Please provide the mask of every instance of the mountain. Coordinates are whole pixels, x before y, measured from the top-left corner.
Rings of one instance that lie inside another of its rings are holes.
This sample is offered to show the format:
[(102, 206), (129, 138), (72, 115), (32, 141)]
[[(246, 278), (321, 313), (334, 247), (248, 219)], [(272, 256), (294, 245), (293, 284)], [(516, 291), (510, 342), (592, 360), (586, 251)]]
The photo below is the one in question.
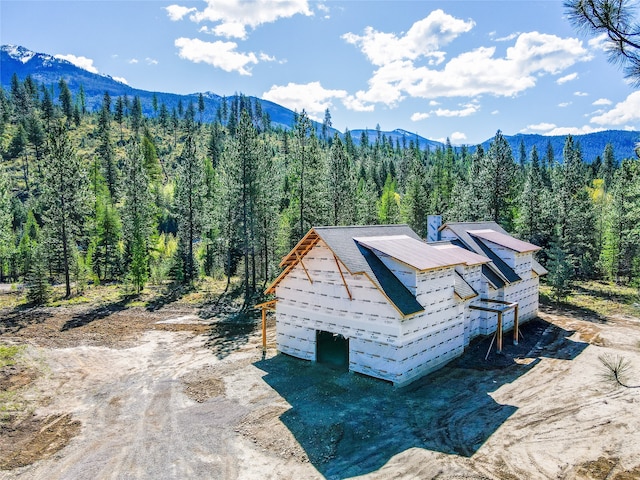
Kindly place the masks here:
[[(154, 94), (159, 104), (164, 103), (170, 111), (181, 101), (185, 108), (191, 101), (197, 106), (199, 94), (181, 95), (162, 92), (151, 92), (134, 88), (109, 76), (93, 73), (79, 67), (66, 60), (47, 54), (33, 52), (21, 46), (3, 45), (0, 49), (0, 83), (3, 89), (9, 91), (11, 87), (11, 79), (14, 73), (23, 81), (30, 74), (32, 79), (46, 86), (56, 89), (60, 78), (64, 78), (73, 94), (78, 92), (80, 85), (84, 88), (87, 108), (91, 111), (96, 110), (101, 106), (104, 93), (108, 91), (112, 98), (123, 95), (140, 97), (144, 115), (155, 115), (152, 107)], [(584, 160), (589, 164), (602, 154), (607, 143), (612, 143), (615, 157), (619, 161), (624, 158), (635, 157), (635, 144), (640, 141), (640, 132), (630, 131), (610, 130), (601, 132), (574, 136), (574, 141), (581, 146)], [(379, 135), (403, 145), (417, 142), (421, 149), (434, 150), (445, 146), (442, 142), (431, 140), (402, 129), (383, 131), (364, 129), (356, 129), (350, 131), (354, 143), (359, 145), (363, 135), (368, 139), (369, 144), (373, 144)], [(520, 143), (523, 142), (528, 157), (534, 144), (541, 158), (546, 155), (548, 142), (551, 142), (556, 161), (562, 161), (562, 151), (567, 136), (550, 136), (517, 134), (512, 136), (504, 135), (513, 150), (515, 161), (519, 160)], [(275, 103), (253, 97), (248, 97), (253, 103), (260, 101), (263, 112), (269, 114), (273, 126), (288, 129), (294, 125), (296, 113)], [(224, 98), (212, 92), (203, 93), (205, 108), (203, 121), (208, 122), (212, 121)], [(489, 149), (492, 137), (481, 144), (485, 151)], [(321, 124), (313, 122), (317, 132), (321, 130)], [(470, 146), (469, 152), (475, 151), (476, 146)], [(331, 128), (330, 135), (338, 131)], [(227, 97), (228, 101), (234, 97)]]
[[(3, 45), (0, 49), (0, 83), (3, 89), (9, 91), (11, 87), (11, 78), (15, 72), (21, 81), (29, 75), (39, 83), (56, 90), (59, 79), (64, 78), (73, 94), (78, 92), (80, 85), (84, 88), (87, 108), (91, 111), (99, 110), (104, 94), (107, 90), (112, 98), (125, 95), (132, 99), (135, 95), (140, 98), (144, 115), (153, 115), (153, 99), (154, 93), (160, 106), (163, 102), (171, 113), (181, 100), (185, 109), (191, 101), (197, 108), (199, 93), (183, 95), (161, 92), (151, 92), (134, 88), (109, 76), (93, 73), (79, 67), (66, 60), (47, 54), (33, 52), (21, 46)], [(263, 113), (268, 113), (274, 127), (290, 128), (295, 122), (295, 112), (272, 102), (247, 96), (253, 102), (260, 101)], [(203, 93), (205, 107), (203, 122), (213, 121), (224, 97), (210, 92)], [(316, 129), (321, 127), (316, 122)], [(233, 97), (227, 97), (228, 101)]]
[[(635, 146), (640, 140), (640, 132), (636, 131), (614, 130), (609, 130), (594, 133), (572, 136), (575, 144), (580, 146), (585, 163), (592, 163), (599, 155), (602, 159), (605, 147), (609, 143), (613, 144), (614, 154), (617, 161), (627, 158), (635, 158)], [(562, 161), (564, 144), (567, 136), (548, 136), (533, 134), (519, 134), (505, 137), (512, 149), (515, 161), (519, 161), (520, 153), (520, 143), (524, 143), (527, 158), (535, 144), (540, 160), (546, 155), (549, 142), (552, 146), (555, 161)], [(483, 150), (487, 151), (493, 139), (489, 139), (482, 143)]]

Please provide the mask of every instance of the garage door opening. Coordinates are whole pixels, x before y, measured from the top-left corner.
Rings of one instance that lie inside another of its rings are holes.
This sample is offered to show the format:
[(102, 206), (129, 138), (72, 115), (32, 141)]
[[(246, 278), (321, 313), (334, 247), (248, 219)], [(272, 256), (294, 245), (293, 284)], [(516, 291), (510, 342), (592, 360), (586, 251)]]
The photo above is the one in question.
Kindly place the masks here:
[(348, 370), (349, 366), (349, 339), (342, 335), (324, 331), (317, 331), (316, 338), (316, 343), (317, 353), (316, 357), (318, 362), (326, 364), (334, 368)]

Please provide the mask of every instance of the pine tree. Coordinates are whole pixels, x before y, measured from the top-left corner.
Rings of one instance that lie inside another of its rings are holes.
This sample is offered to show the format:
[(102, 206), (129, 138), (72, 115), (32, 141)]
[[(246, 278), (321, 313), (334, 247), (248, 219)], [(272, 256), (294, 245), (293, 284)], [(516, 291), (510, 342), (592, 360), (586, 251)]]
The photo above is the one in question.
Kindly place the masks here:
[(64, 276), (67, 297), (71, 296), (71, 289), (70, 268), (77, 246), (76, 242), (86, 213), (87, 184), (81, 163), (72, 146), (68, 131), (64, 126), (57, 124), (52, 127), (49, 137), (49, 147), (46, 161), (43, 170), (44, 175), (42, 187), (43, 218), (51, 239), (53, 251), (57, 253), (61, 269)]
[(73, 109), (72, 96), (67, 84), (63, 78), (61, 78), (58, 84), (60, 92), (59, 93), (59, 99), (62, 109), (63, 114), (66, 118), (66, 123), (68, 127), (70, 125), (73, 118)]
[(573, 275), (573, 267), (570, 260), (562, 247), (557, 242), (552, 244), (549, 255), (547, 282), (550, 286), (556, 302), (560, 302), (570, 293)]
[(391, 174), (388, 174), (383, 189), (382, 197), (380, 197), (378, 209), (378, 217), (380, 224), (394, 224), (399, 223), (400, 217), (400, 210), (399, 208), (400, 196), (397, 192), (397, 184), (395, 180), (392, 180)]
[(152, 229), (153, 211), (147, 170), (145, 163), (144, 147), (134, 142), (127, 150), (125, 162), (125, 176), (126, 180), (123, 192), (124, 202), (122, 209), (123, 233), (125, 263), (124, 268), (129, 278), (139, 294), (148, 279), (149, 239)]
[(331, 218), (330, 223), (333, 225), (348, 225), (353, 224), (355, 215), (355, 202), (356, 184), (350, 161), (343, 143), (338, 135), (336, 134), (331, 145), (330, 150), (328, 185), (329, 200), (331, 209)]
[(4, 279), (4, 268), (5, 264), (13, 254), (13, 247), (14, 243), (13, 239), (12, 222), (11, 194), (9, 180), (4, 172), (0, 170), (0, 278)]
[(97, 133), (99, 137), (99, 141), (97, 153), (101, 160), (101, 164), (104, 178), (106, 181), (112, 203), (116, 204), (118, 199), (119, 179), (119, 171), (116, 159), (116, 156), (111, 135), (111, 111), (110, 109), (111, 101), (109, 93), (105, 92), (102, 105), (99, 116)]
[(421, 236), (426, 236), (428, 208), (428, 193), (425, 188), (426, 180), (426, 172), (424, 166), (419, 158), (414, 158), (411, 163), (410, 171), (405, 188), (405, 193), (402, 199), (401, 210), (402, 220), (411, 226), (413, 230)]
[(203, 181), (203, 164), (201, 159), (197, 156), (194, 127), (193, 123), (188, 122), (186, 126), (186, 133), (183, 148), (178, 161), (178, 167), (175, 190), (175, 205), (178, 222), (179, 252), (181, 259), (181, 269), (184, 283), (192, 283), (197, 275), (196, 259), (194, 253), (194, 243), (200, 231), (201, 224)]
[(47, 267), (46, 258), (43, 251), (44, 246), (38, 245), (34, 250), (30, 267), (26, 280), (27, 292), (26, 296), (27, 301), (35, 305), (43, 305), (51, 298), (51, 288), (47, 276)]
[(511, 225), (512, 219), (512, 214), (511, 205), (514, 194), (515, 165), (511, 149), (508, 143), (500, 131), (498, 131), (493, 140), (481, 166), (479, 174), (486, 189), (486, 198), (492, 220), (503, 225), (508, 229)]
[(616, 165), (613, 147), (612, 143), (608, 143), (605, 147), (604, 154), (603, 152), (604, 161), (599, 172), (599, 178), (602, 178), (604, 182), (604, 187), (607, 192), (612, 187), (614, 174), (615, 174)]

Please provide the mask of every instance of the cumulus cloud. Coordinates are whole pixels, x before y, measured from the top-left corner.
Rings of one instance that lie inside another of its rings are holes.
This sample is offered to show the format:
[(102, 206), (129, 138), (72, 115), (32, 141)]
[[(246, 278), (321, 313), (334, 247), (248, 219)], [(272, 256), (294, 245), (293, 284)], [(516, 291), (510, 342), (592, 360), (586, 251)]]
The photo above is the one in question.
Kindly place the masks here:
[(318, 82), (312, 82), (305, 84), (289, 83), (284, 86), (273, 85), (270, 90), (262, 94), (263, 99), (277, 103), (290, 109), (300, 111), (304, 110), (312, 117), (318, 118), (323, 115), (326, 109), (333, 107), (333, 99), (340, 99), (344, 101), (348, 96), (346, 90), (338, 90), (326, 89)]
[(575, 91), (577, 92), (574, 92), (574, 96), (584, 97), (589, 95), (587, 94), (589, 93), (579, 91)]
[(576, 80), (578, 78), (578, 74), (575, 72), (564, 76), (557, 79), (556, 82), (559, 86), (570, 81)]
[(542, 123), (529, 125), (524, 129), (519, 132), (522, 133), (535, 133), (550, 136), (580, 135), (597, 132), (602, 130), (587, 125), (580, 127), (560, 127), (552, 123), (546, 123)]
[(62, 55), (63, 54), (58, 54), (53, 57), (60, 59), (68, 61), (76, 66), (92, 73), (97, 74), (98, 70), (93, 64), (93, 60), (83, 56), (76, 56), (72, 54), (68, 54)]
[(430, 117), (430, 113), (416, 112), (411, 115), (410, 119), (415, 122), (420, 121), (426, 119)]
[(118, 82), (128, 85), (128, 81), (123, 77), (111, 77)]
[(156, 65), (158, 64), (158, 60), (148, 57), (147, 58), (146, 56), (145, 61), (148, 65)]
[(130, 64), (135, 64), (139, 63), (139, 60), (135, 58), (131, 58), (128, 62)]
[(592, 103), (592, 105), (597, 106), (607, 106), (612, 104), (612, 101), (608, 99), (604, 98), (600, 98)]
[(237, 44), (234, 42), (225, 42), (221, 41), (211, 42), (205, 42), (198, 39), (191, 39), (182, 37), (175, 40), (174, 44), (179, 50), (179, 56), (184, 59), (189, 60), (195, 63), (205, 63), (228, 72), (237, 72), (242, 75), (251, 75), (250, 65), (259, 63), (256, 55), (252, 52), (245, 53), (237, 51)]
[[(210, 31), (219, 36), (243, 39), (247, 38), (247, 28), (255, 28), (261, 24), (270, 23), (282, 18), (288, 18), (300, 14), (308, 16), (313, 15), (306, 0), (206, 0), (207, 6), (202, 10), (193, 9), (189, 11), (191, 20), (198, 23), (209, 22), (217, 24)], [(184, 12), (184, 10), (173, 9), (174, 12)], [(168, 6), (167, 11), (171, 15), (170, 11)], [(184, 9), (187, 7), (179, 7)]]
[(439, 51), (439, 48), (449, 43), (461, 34), (470, 31), (475, 24), (472, 20), (465, 21), (454, 17), (439, 9), (430, 13), (427, 17), (414, 23), (405, 35), (399, 36), (393, 33), (378, 32), (371, 27), (366, 27), (363, 35), (357, 35), (353, 33), (346, 33), (342, 37), (346, 42), (359, 47), (373, 65), (382, 66), (390, 62), (413, 60), (423, 57), (432, 57), (439, 63), (444, 60), (444, 53)]
[(456, 131), (457, 132), (453, 132), (450, 136), (450, 141), (455, 144), (464, 142), (467, 138), (466, 134), (465, 133)]
[(594, 50), (602, 51), (606, 50), (609, 39), (607, 33), (602, 34), (593, 38), (588, 41), (588, 46)]
[(195, 7), (191, 7), (191, 8), (183, 6), (175, 5), (171, 5), (165, 8), (171, 21), (178, 21), (188, 14), (197, 10)]
[[(481, 47), (462, 53), (446, 62), (439, 68), (434, 68), (429, 62), (439, 47), (473, 27), (473, 22), (457, 19), (437, 10), (421, 21), (421, 29), (414, 26), (403, 36), (376, 31), (368, 26), (363, 35), (345, 34), (343, 39), (359, 48), (376, 68), (368, 82), (368, 89), (356, 92), (354, 96), (358, 101), (358, 105), (370, 107), (378, 102), (394, 108), (405, 96), (434, 99), (441, 97), (474, 97), (485, 94), (511, 97), (535, 86), (538, 78), (546, 74), (556, 75), (578, 63), (593, 58), (579, 40), (534, 32), (521, 33), (503, 57), (496, 56), (496, 47)], [(431, 36), (411, 35), (415, 31), (431, 31)], [(414, 42), (414, 38), (421, 38), (422, 42)], [(440, 30), (446, 33), (438, 36)]]
[(573, 103), (571, 102), (562, 102), (558, 104), (558, 107), (564, 108), (569, 106)]
[(616, 104), (614, 108), (600, 115), (594, 117), (590, 119), (590, 122), (600, 125), (604, 125), (617, 126), (629, 123), (637, 123), (640, 119), (640, 91), (636, 91), (631, 93), (625, 100)]

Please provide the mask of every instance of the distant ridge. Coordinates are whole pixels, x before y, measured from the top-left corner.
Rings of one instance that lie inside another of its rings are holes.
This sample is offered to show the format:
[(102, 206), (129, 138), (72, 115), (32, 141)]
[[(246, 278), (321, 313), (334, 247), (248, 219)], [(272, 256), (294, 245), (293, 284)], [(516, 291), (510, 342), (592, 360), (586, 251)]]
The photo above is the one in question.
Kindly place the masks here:
[[(29, 75), (39, 83), (56, 88), (60, 78), (64, 78), (73, 94), (77, 94), (81, 84), (84, 88), (87, 108), (92, 111), (98, 109), (102, 103), (104, 92), (108, 91), (112, 98), (125, 95), (131, 98), (135, 96), (140, 97), (144, 115), (154, 116), (152, 101), (154, 93), (159, 104), (164, 103), (170, 112), (181, 100), (185, 109), (190, 101), (197, 105), (199, 93), (184, 95), (162, 92), (152, 92), (134, 88), (107, 75), (93, 73), (79, 67), (66, 60), (43, 53), (36, 53), (22, 46), (4, 45), (0, 49), (0, 82), (3, 89), (10, 92), (12, 75), (15, 73), (21, 81)], [(609, 130), (600, 132), (573, 136), (574, 142), (580, 145), (585, 162), (590, 163), (603, 154), (605, 146), (609, 143), (613, 144), (615, 158), (619, 161), (625, 158), (635, 158), (635, 146), (640, 140), (640, 131)], [(375, 129), (355, 129), (350, 131), (353, 142), (358, 146), (364, 133), (370, 145), (374, 144), (379, 135), (385, 137), (395, 145), (408, 145), (417, 143), (422, 150), (444, 148), (445, 144), (402, 129), (379, 132)], [(541, 159), (546, 156), (548, 143), (551, 142), (555, 161), (562, 161), (562, 151), (567, 136), (548, 136), (532, 134), (504, 135), (512, 149), (515, 161), (519, 161), (520, 143), (524, 143), (527, 158), (535, 144)], [(296, 113), (275, 103), (255, 97), (247, 96), (253, 102), (260, 100), (263, 112), (269, 114), (272, 126), (287, 129), (294, 125)], [(205, 104), (204, 122), (213, 121), (217, 110), (224, 98), (212, 92), (202, 92)], [(485, 151), (488, 150), (493, 137), (481, 143)], [(317, 132), (320, 134), (321, 124), (313, 122)], [(469, 144), (469, 151), (474, 152), (477, 146)], [(332, 128), (329, 135), (338, 131)]]

